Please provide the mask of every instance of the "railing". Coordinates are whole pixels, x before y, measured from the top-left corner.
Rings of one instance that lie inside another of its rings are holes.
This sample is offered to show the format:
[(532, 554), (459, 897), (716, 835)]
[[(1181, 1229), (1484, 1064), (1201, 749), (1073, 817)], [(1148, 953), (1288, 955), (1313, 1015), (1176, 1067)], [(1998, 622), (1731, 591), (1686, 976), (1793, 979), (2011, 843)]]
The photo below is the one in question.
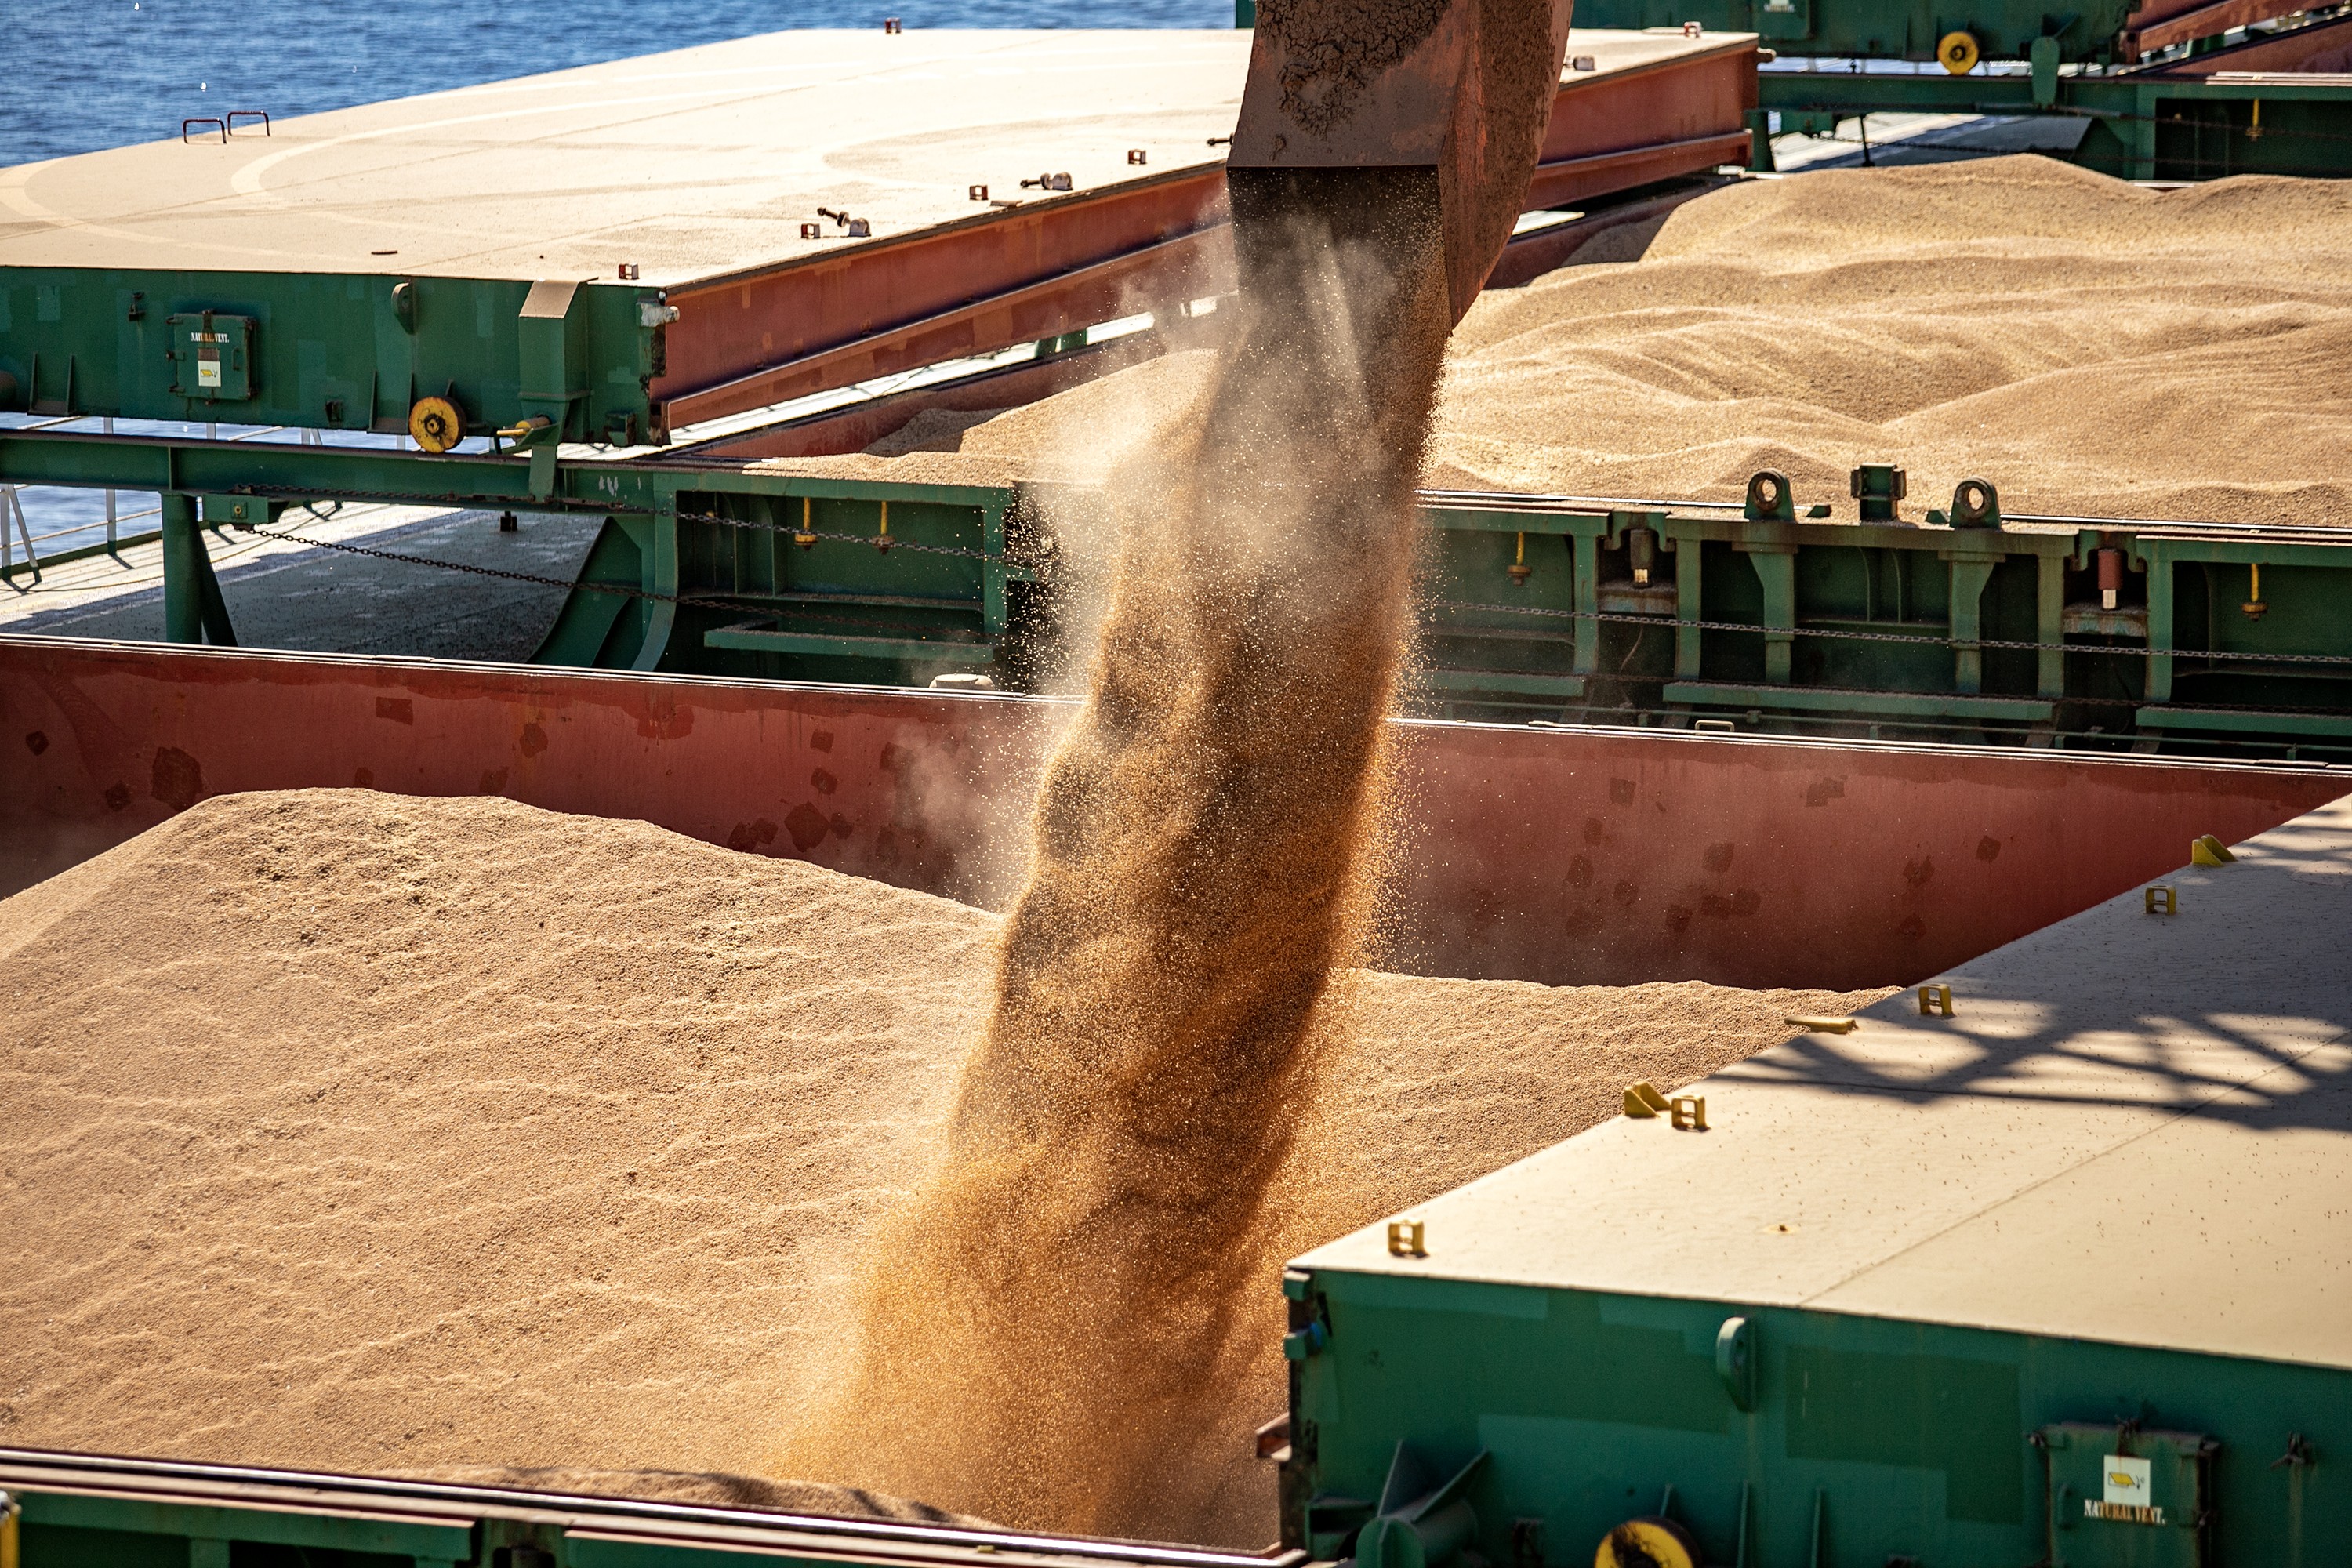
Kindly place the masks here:
[[(43, 553), (40, 547), (56, 541), (89, 533), (100, 524), (79, 520), (41, 533), (33, 533), (16, 484), (0, 486), (0, 578), (12, 578), (18, 571), (29, 568), (34, 582), (42, 581), (42, 565), (96, 553), (114, 553), (122, 542), (121, 525), (161, 516), (160, 504), (128, 512), (120, 510), (120, 491), (104, 491), (104, 542)], [(131, 539), (132, 543), (145, 542), (144, 537)]]
[[(39, 533), (33, 532), (20, 493), (26, 486), (0, 483), (0, 583), (10, 583), (19, 572), (29, 570), (33, 583), (41, 582), (43, 566), (100, 554), (115, 554), (122, 546), (147, 543), (160, 536), (161, 502), (128, 512), (121, 510), (123, 492), (110, 488), (102, 491), (103, 520), (78, 519)], [(43, 552), (41, 545), (93, 532), (103, 526), (104, 543), (90, 543)], [(228, 438), (234, 442), (281, 433), (287, 426), (267, 426), (240, 431)], [(158, 528), (126, 537), (123, 527), (151, 518), (158, 520)], [(299, 435), (302, 445), (323, 445), (320, 431), (303, 428)], [(205, 426), (206, 439), (218, 439), (218, 425), (210, 422)], [(105, 433), (114, 434), (115, 420), (108, 416), (100, 421)]]

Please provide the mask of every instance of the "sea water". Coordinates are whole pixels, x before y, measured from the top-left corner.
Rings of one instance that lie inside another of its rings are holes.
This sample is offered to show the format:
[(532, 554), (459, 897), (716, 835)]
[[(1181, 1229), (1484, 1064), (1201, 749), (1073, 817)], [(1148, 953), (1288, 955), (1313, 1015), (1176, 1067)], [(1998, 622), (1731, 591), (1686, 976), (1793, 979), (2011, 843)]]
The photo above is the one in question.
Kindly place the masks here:
[(184, 119), (258, 108), (277, 116), (315, 112), (796, 27), (879, 26), (885, 15), (899, 16), (905, 27), (1221, 27), (1234, 25), (1233, 0), (625, 0), (596, 5), (535, 0), (0, 0), (0, 166), (175, 136)]
[[(551, 0), (0, 0), (0, 184), (6, 166), (177, 136), (184, 119), (252, 108), (287, 118), (796, 27), (878, 27), (888, 15), (907, 27), (1230, 27), (1233, 0), (625, 0), (604, 5), (560, 4)], [(25, 527), (43, 556), (104, 542), (106, 498), (98, 491), (44, 489), (19, 491)], [(153, 531), (156, 497), (125, 492), (115, 500), (122, 536)], [(0, 529), (19, 531), (10, 496), (0, 489)], [(170, 433), (205, 434), (194, 425)]]

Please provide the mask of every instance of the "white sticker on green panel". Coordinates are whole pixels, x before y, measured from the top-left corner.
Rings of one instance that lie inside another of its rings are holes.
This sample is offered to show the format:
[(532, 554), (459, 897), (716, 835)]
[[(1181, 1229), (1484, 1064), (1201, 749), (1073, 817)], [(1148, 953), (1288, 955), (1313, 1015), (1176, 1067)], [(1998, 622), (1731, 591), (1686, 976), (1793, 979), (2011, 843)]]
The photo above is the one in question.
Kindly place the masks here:
[(2103, 1459), (2103, 1501), (2110, 1505), (2146, 1507), (2151, 1502), (2151, 1463), (2148, 1459), (2110, 1455)]

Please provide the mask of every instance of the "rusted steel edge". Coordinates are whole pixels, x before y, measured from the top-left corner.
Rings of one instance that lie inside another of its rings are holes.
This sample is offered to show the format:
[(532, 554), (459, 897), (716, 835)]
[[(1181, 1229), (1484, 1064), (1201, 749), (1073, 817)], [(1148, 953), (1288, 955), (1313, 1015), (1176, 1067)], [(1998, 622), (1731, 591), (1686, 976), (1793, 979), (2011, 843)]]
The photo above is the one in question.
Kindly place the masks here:
[[(656, 402), (655, 423), (665, 430), (751, 411), (954, 357), (982, 354), (1094, 324), (1139, 281), (1171, 291), (1178, 279), (1161, 276), (1168, 269), (1206, 263), (1216, 269), (1192, 287), (1201, 294), (1229, 288), (1229, 257), (1202, 253), (1212, 239), (1222, 248), (1223, 224), (1214, 223), (1106, 256), (942, 310), (774, 364), (673, 394)], [(1602, 194), (1748, 157), (1746, 130), (1727, 127), (1722, 133), (1593, 153), (1539, 165), (1523, 206), (1531, 210), (1559, 200)], [(1677, 55), (1584, 79), (1565, 79), (1555, 100), (1554, 116), (1579, 95), (1609, 94), (1657, 74), (1751, 66), (1757, 47), (1753, 36), (1737, 35), (1701, 53)], [(1024, 205), (1024, 214), (1066, 223), (1087, 208), (1125, 202), (1172, 184), (1222, 181), (1222, 165), (1193, 166), (1062, 201)], [(815, 257), (783, 268), (762, 268), (702, 280), (670, 296), (680, 304), (820, 263)], [(1009, 216), (1002, 211), (974, 216), (893, 243), (895, 247), (926, 244), (986, 228)], [(1022, 324), (988, 319), (1024, 310), (1039, 313)], [(838, 263), (838, 250), (820, 259)]]
[(2234, 27), (2290, 14), (2302, 8), (2302, 0), (2220, 0), (2211, 4), (2154, 20), (2137, 28), (2126, 30), (2121, 37), (2122, 52), (2126, 61), (2137, 61), (2141, 56), (2185, 41), (2218, 35)]
[(1762, 47), (1759, 34), (1742, 32), (1723, 35), (1721, 43), (1702, 50), (1675, 54), (1604, 72), (1595, 72), (1564, 77), (1559, 97), (1563, 99), (1580, 91), (1596, 91), (1662, 72), (1682, 71), (1737, 59), (1742, 54), (1753, 55)]
[(966, 216), (859, 244), (836, 247), (786, 261), (764, 261), (730, 271), (699, 277), (667, 290), (670, 302), (689, 302), (700, 295), (716, 294), (852, 258), (861, 261), (893, 251), (971, 235), (1023, 219), (1045, 218), (1059, 225), (1097, 208), (1137, 205), (1144, 196), (1178, 195), (1162, 189), (1174, 184), (1223, 184), (1223, 166), (1222, 159), (1180, 166), (1073, 193), (1029, 197), (1008, 208), (987, 207)]
[(2132, 73), (2139, 79), (2161, 81), (2203, 81), (2221, 75), (2308, 79), (2324, 73), (2311, 71), (2305, 63), (2316, 57), (2339, 53), (2352, 47), (2352, 16), (2341, 16), (2256, 37), (2208, 54), (2185, 57)]
[[(1226, 229), (1221, 225), (1152, 244), (776, 366), (674, 396), (658, 406), (658, 424), (674, 429), (958, 357), (982, 354), (1093, 323), (1134, 285), (1150, 279), (1143, 294), (1166, 294), (1190, 271), (1195, 294), (1220, 293), (1230, 287), (1230, 256), (1224, 252)], [(1748, 133), (1743, 130), (1539, 164), (1528, 188), (1529, 208), (1641, 184), (1748, 158)], [(1055, 322), (987, 321), (1025, 310), (1059, 310)]]
[[(1527, 206), (1537, 211), (1553, 202), (1609, 192), (1727, 163), (1747, 163), (1750, 143), (1749, 132), (1741, 130), (1538, 164), (1529, 183)], [(1626, 179), (1621, 176), (1639, 170), (1639, 178)], [(1609, 180), (1606, 185), (1593, 185), (1595, 178)]]
[[(1189, 271), (1198, 271), (1192, 287), (1200, 296), (1229, 288), (1229, 254), (1223, 254), (1228, 230), (1218, 226), (1151, 244), (782, 364), (671, 397), (659, 405), (657, 422), (667, 429), (765, 406), (957, 357), (982, 354), (1095, 323), (1134, 284), (1150, 278), (1161, 291), (1172, 288)], [(1021, 310), (1060, 310), (1054, 321), (1019, 324), (1009, 318)], [(1007, 318), (990, 325), (991, 316)]]

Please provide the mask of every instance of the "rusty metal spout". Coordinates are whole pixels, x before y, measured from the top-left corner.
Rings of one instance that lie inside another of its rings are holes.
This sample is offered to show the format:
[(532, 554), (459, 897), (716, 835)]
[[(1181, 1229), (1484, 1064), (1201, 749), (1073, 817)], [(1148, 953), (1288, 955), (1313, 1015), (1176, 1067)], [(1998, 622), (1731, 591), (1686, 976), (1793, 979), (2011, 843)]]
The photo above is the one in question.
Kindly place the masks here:
[(1227, 167), (1236, 187), (1261, 182), (1260, 171), (1434, 169), (1453, 310), (1457, 321), (1479, 291), (1509, 237), (1558, 94), (1573, 0), (1260, 0), (1249, 73)]

